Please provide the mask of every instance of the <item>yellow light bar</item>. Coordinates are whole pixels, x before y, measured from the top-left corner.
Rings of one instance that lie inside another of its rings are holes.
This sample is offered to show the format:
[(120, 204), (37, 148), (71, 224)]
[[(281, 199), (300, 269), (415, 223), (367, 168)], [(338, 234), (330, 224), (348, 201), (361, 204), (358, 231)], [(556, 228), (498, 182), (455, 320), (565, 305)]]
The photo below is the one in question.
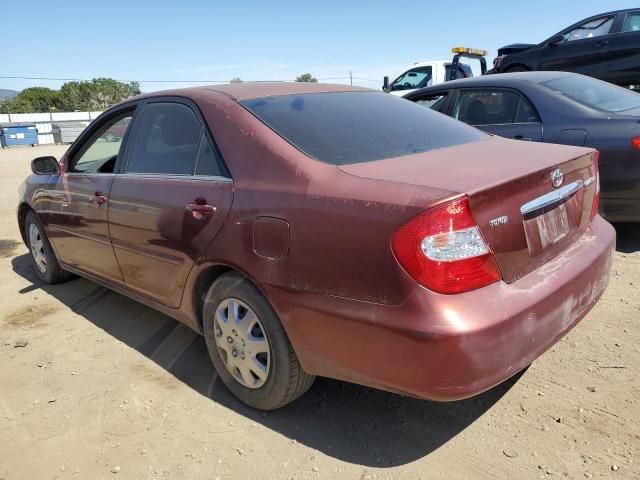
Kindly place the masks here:
[(461, 47), (454, 47), (451, 51), (455, 54), (461, 54), (459, 53), (466, 54), (482, 56), (486, 56), (490, 53), (489, 52), (485, 50), (471, 48)]

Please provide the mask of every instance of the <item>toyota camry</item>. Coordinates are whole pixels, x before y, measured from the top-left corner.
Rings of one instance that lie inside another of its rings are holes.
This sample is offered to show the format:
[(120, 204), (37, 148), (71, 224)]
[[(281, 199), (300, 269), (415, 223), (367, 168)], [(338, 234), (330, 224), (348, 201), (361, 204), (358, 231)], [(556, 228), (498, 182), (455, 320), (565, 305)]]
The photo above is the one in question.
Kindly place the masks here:
[(220, 378), (239, 399), (258, 409), (277, 409), (305, 393), (318, 374), (428, 399), (455, 400), (481, 393), (524, 369), (569, 331), (589, 312), (607, 285), (616, 236), (612, 227), (598, 215), (598, 154), (594, 149), (520, 142), (492, 136), (404, 99), (362, 88), (302, 83), (275, 83), (190, 88), (143, 95), (114, 106), (92, 123), (61, 158), (39, 157), (32, 162), (33, 173), (23, 183), (16, 217), (40, 281), (55, 284), (78, 274), (164, 312), (202, 333)]

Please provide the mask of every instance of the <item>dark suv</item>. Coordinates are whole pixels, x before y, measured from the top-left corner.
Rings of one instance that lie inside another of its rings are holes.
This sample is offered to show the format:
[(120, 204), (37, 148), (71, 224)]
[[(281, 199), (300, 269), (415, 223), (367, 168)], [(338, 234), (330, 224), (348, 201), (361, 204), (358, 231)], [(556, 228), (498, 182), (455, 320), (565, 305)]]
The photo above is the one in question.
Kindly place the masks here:
[(580, 73), (623, 86), (640, 84), (640, 9), (631, 9), (600, 14), (578, 22), (537, 45), (533, 44), (513, 44), (498, 49), (498, 56), (494, 61), (494, 73), (504, 73), (535, 70), (553, 70)]

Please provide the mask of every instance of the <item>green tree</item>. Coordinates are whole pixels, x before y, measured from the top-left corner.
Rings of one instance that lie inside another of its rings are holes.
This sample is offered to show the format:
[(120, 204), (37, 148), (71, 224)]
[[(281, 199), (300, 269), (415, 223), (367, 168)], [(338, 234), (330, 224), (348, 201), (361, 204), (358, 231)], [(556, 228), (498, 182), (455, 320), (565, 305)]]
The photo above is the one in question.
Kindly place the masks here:
[(34, 113), (35, 111), (34, 107), (29, 100), (23, 97), (17, 96), (0, 105), (0, 113)]
[(73, 111), (82, 110), (103, 110), (116, 103), (141, 93), (138, 82), (123, 83), (109, 78), (98, 78), (91, 81), (72, 82), (68, 82), (61, 86), (59, 97), (60, 107), (63, 110)]
[(315, 83), (319, 81), (309, 73), (304, 73), (296, 78), (295, 82), (310, 82)]
[(44, 87), (31, 87), (23, 90), (16, 96), (2, 104), (1, 110), (6, 113), (23, 113), (48, 112), (56, 109), (58, 105), (58, 92), (54, 90)]
[(99, 78), (92, 80), (90, 88), (91, 95), (90, 108), (93, 110), (103, 110), (114, 104), (131, 97), (140, 94), (139, 84), (136, 82), (124, 83), (108, 78)]
[(87, 82), (82, 82), (73, 81), (63, 84), (60, 90), (60, 101), (61, 109), (65, 111), (74, 111), (87, 110), (89, 105), (90, 97), (90, 91)]
[(238, 77), (235, 77), (230, 80), (230, 83), (234, 84), (235, 83), (243, 83), (242, 79)]
[(21, 97), (28, 101), (33, 106), (34, 112), (48, 112), (57, 108), (59, 101), (59, 92), (45, 87), (31, 87), (23, 90), (16, 97)]

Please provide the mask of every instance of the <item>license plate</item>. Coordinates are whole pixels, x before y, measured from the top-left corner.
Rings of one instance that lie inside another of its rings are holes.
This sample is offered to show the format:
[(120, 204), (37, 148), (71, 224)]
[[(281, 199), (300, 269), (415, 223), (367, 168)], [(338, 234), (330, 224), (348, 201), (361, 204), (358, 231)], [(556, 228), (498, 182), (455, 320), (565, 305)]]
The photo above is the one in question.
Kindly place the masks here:
[(567, 207), (571, 203), (564, 203), (553, 209), (530, 219), (524, 220), (525, 234), (526, 234), (529, 251), (532, 256), (538, 255), (549, 247), (559, 242), (563, 239), (570, 233), (571, 229)]
[(561, 204), (556, 208), (535, 218), (538, 228), (538, 230), (543, 249), (561, 240), (569, 233), (570, 229), (567, 212), (565, 204)]

